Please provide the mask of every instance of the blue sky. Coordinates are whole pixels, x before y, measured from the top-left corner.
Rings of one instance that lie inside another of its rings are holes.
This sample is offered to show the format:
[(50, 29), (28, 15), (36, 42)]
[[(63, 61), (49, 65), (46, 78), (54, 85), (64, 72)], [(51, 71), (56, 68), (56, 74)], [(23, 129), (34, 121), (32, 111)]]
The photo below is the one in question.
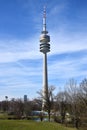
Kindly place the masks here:
[(42, 76), (43, 54), (39, 52), (39, 39), (42, 29), (42, 25), (43, 9), (44, 5), (46, 6), (47, 16), (47, 29), (49, 33), (51, 40), (50, 45), (51, 43), (51, 51), (48, 55), (48, 74), (49, 86), (52, 85), (56, 86), (55, 93), (63, 90), (66, 83), (69, 79), (73, 78), (77, 81), (78, 85), (83, 79), (87, 77), (87, 0), (0, 0), (0, 100), (4, 100), (6, 95), (10, 98), (22, 98), (26, 93), (28, 96), (28, 98), (33, 98), (38, 97), (37, 91), (42, 90)]

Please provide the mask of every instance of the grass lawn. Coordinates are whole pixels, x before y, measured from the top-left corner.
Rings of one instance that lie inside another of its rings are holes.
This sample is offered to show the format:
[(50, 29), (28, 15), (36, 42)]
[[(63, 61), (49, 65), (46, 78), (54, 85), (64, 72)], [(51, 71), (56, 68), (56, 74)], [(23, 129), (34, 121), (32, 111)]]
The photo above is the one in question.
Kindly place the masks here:
[(42, 122), (37, 122), (26, 120), (0, 120), (0, 130), (77, 130), (73, 128), (70, 128), (64, 127), (56, 123)]

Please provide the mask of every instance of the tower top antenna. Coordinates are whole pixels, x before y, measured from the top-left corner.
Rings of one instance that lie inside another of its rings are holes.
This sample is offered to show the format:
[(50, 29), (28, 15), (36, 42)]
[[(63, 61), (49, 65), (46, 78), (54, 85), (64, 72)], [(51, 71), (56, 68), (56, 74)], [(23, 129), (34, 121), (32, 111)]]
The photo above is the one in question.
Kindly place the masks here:
[(44, 6), (44, 13), (43, 17), (46, 18), (46, 6)]
[(43, 34), (47, 34), (48, 32), (46, 29), (46, 6), (44, 6), (43, 15), (43, 28), (42, 32)]

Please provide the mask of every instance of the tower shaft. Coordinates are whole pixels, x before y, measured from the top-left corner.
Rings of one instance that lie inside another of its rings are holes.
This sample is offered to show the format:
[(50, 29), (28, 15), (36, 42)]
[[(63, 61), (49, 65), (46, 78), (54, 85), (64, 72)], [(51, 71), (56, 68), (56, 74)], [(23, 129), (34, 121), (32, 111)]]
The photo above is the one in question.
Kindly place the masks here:
[(47, 53), (43, 54), (43, 89), (42, 93), (43, 91), (43, 97), (42, 108), (43, 110), (46, 105), (48, 97), (48, 79), (47, 66), (47, 54), (45, 54)]

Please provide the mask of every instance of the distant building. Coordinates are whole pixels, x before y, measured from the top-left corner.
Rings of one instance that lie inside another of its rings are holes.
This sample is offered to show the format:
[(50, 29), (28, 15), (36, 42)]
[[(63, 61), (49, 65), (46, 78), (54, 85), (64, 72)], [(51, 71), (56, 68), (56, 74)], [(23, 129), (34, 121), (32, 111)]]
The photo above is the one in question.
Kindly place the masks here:
[(42, 114), (46, 116), (48, 115), (48, 113), (44, 111), (45, 112), (41, 111), (32, 111), (31, 114), (33, 116), (40, 116), (38, 115)]
[(24, 95), (24, 102), (27, 102), (27, 95)]

